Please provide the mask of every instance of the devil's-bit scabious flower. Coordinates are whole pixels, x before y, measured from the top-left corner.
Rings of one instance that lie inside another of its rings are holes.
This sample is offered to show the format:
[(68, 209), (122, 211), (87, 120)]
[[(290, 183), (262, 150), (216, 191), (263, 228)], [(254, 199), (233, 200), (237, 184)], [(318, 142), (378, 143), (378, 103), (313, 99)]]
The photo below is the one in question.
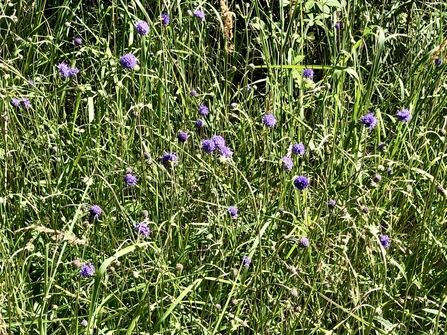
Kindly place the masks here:
[(80, 326), (87, 327), (88, 325), (88, 321), (84, 319), (83, 319), (80, 324), (82, 325)]
[(126, 54), (122, 56), (120, 60), (120, 63), (124, 69), (129, 70), (130, 70), (134, 69), (137, 65), (138, 61), (136, 57), (132, 54)]
[(175, 154), (171, 153), (165, 153), (162, 159), (162, 163), (166, 168), (169, 167), (173, 166), (173, 165), (177, 164), (178, 160), (178, 158)]
[(197, 91), (193, 89), (190, 91), (190, 95), (194, 97), (197, 96)]
[(340, 23), (338, 22), (336, 22), (334, 26), (335, 26), (336, 29), (340, 29)]
[(202, 119), (198, 119), (195, 123), (195, 127), (198, 129), (199, 129), (203, 128), (205, 124), (203, 120)]
[(29, 100), (30, 99), (24, 98), (23, 97), (20, 103), (20, 104), (23, 109), (27, 109), (31, 108), (31, 104)]
[(314, 75), (314, 71), (311, 69), (309, 68), (307, 68), (303, 70), (303, 77), (307, 79), (312, 79)]
[(275, 127), (275, 126), (277, 122), (276, 118), (271, 114), (265, 114), (263, 118), (263, 122), (265, 126), (270, 127), (270, 128)]
[(164, 13), (165, 14), (161, 14), (160, 19), (161, 23), (166, 26), (167, 25), (169, 24), (170, 20), (170, 19), (169, 15)]
[(214, 141), (206, 139), (202, 141), (202, 150), (206, 153), (210, 153), (214, 151), (215, 150), (215, 146)]
[(226, 158), (231, 158), (233, 154), (233, 152), (229, 147), (225, 146), (224, 146), (220, 148), (219, 153), (222, 156)]
[(233, 218), (237, 218), (238, 214), (238, 210), (235, 206), (231, 206), (228, 208), (228, 212), (232, 217)]
[(305, 147), (303, 143), (294, 143), (292, 147), (292, 152), (293, 154), (301, 156), (304, 155), (305, 151)]
[(380, 241), (381, 245), (385, 248), (388, 248), (390, 243), (390, 239), (388, 235), (380, 235)]
[(439, 57), (435, 59), (435, 64), (438, 68), (442, 63), (441, 57), (440, 59)]
[(387, 171), (388, 175), (392, 175), (393, 173), (392, 168), (390, 167), (386, 169), (388, 170)]
[(377, 173), (378, 174), (376, 174), (373, 176), (373, 180), (375, 183), (379, 183), (382, 179), (381, 175)]
[(215, 146), (216, 147), (220, 149), (225, 146), (225, 140), (222, 136), (218, 135), (212, 137), (212, 141), (214, 142)]
[(135, 23), (135, 30), (136, 30), (138, 34), (142, 35), (146, 35), (148, 34), (150, 29), (147, 22), (146, 22), (142, 20)]
[(303, 190), (307, 188), (309, 184), (308, 178), (304, 176), (297, 176), (294, 180), (294, 186), (300, 190)]
[(140, 222), (142, 223), (138, 223), (134, 228), (134, 230), (140, 234), (144, 237), (145, 237), (149, 236), (150, 232), (150, 228), (148, 226), (146, 222)]
[(243, 264), (243, 266), (247, 268), (249, 267), (251, 263), (251, 259), (247, 256), (243, 256), (242, 260)]
[(58, 64), (58, 67), (60, 74), (63, 78), (65, 78), (69, 77), (70, 72), (70, 68), (67, 64), (63, 62), (63, 63)]
[(203, 11), (197, 9), (197, 11), (196, 9), (193, 13), (194, 16), (198, 18), (203, 22), (205, 21), (205, 15)]
[(136, 185), (137, 181), (137, 177), (135, 176), (130, 173), (129, 173), (124, 176), (124, 180), (127, 186), (128, 186), (132, 187)]
[(328, 202), (328, 207), (332, 209), (335, 207), (336, 203), (336, 201), (332, 199), (331, 198)]
[(78, 46), (82, 44), (82, 42), (83, 42), (81, 38), (78, 37), (74, 39), (74, 41), (75, 45), (79, 45)]
[(75, 67), (74, 68), (70, 68), (68, 73), (68, 77), (70, 78), (74, 77), (79, 73), (79, 69)]
[(80, 274), (81, 277), (86, 278), (94, 276), (95, 271), (95, 267), (90, 263), (91, 264), (85, 264), (81, 267)]
[(299, 246), (302, 248), (307, 248), (309, 245), (309, 241), (307, 237), (303, 236), (300, 240), (299, 242)]
[(11, 100), (11, 104), (14, 108), (18, 108), (20, 105), (20, 100), (16, 98), (12, 98)]
[(92, 205), (89, 210), (90, 214), (93, 218), (94, 219), (98, 219), (101, 213), (102, 213), (102, 209), (97, 205)]
[(206, 105), (202, 105), (198, 107), (199, 114), (203, 116), (208, 116), (209, 112), (209, 110), (207, 106)]
[(376, 118), (373, 113), (370, 112), (362, 117), (359, 121), (371, 130), (375, 128), (377, 126), (378, 122)]
[(189, 136), (186, 132), (181, 132), (183, 131), (179, 132), (177, 136), (178, 142), (182, 143), (186, 142)]
[(409, 110), (408, 109), (404, 109), (402, 110), (398, 110), (396, 114), (397, 119), (402, 122), (408, 122), (412, 117)]
[(444, 197), (447, 196), (447, 192), (442, 185), (438, 185), (437, 187), (437, 191), (440, 195)]
[(283, 164), (283, 168), (288, 171), (290, 171), (293, 167), (294, 164), (293, 163), (292, 159), (286, 156), (285, 156), (281, 158), (281, 163)]

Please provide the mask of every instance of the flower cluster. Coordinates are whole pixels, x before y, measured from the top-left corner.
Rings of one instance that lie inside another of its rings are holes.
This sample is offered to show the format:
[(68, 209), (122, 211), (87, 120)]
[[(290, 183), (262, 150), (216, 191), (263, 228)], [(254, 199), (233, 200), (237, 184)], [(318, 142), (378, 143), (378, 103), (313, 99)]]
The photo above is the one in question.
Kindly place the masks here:
[(75, 67), (73, 68), (69, 67), (65, 62), (63, 62), (59, 64), (58, 67), (61, 77), (66, 78), (72, 78), (76, 76), (79, 72), (79, 69)]
[(128, 70), (132, 70), (137, 66), (138, 62), (137, 58), (132, 54), (126, 54), (122, 56), (120, 60), (120, 63), (124, 69)]
[(11, 100), (11, 104), (14, 108), (18, 108), (20, 107), (24, 109), (28, 109), (31, 108), (31, 104), (28, 98), (23, 98), (20, 100), (17, 98), (12, 98)]

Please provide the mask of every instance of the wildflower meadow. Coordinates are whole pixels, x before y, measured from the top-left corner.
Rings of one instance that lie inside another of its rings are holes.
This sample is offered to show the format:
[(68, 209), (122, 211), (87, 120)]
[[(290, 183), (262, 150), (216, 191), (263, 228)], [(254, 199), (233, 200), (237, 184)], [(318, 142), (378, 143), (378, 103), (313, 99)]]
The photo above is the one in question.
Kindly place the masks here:
[(0, 2), (0, 334), (154, 334), (307, 334), (446, 334), (447, 302), (447, 75), (447, 5), (446, 1), (300, 0), (249, 1), (135, 0), (5, 0)]

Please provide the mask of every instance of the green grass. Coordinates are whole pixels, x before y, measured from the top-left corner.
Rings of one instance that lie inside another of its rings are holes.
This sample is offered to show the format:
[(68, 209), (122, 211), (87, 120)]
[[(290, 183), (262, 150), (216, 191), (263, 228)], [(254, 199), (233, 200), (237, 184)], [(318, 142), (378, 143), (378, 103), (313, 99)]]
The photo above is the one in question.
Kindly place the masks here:
[[(0, 3), (0, 170), (0, 334), (446, 334), (447, 282), (446, 194), (437, 189), (446, 184), (446, 107), (444, 49), (446, 6), (442, 1), (319, 1), (227, 2), (233, 18), (233, 38), (226, 40), (220, 2), (38, 0), (34, 2), (17, 0)], [(232, 159), (223, 159), (218, 153), (206, 154), (201, 150), (201, 140), (220, 134), (234, 152)], [(301, 157), (293, 156), (293, 171), (285, 171), (280, 162), (295, 142), (303, 142), (307, 152)], [(81, 70), (75, 79), (62, 79), (56, 66), (62, 61)], [(118, 60), (128, 52), (138, 57), (139, 67), (131, 72), (123, 69)], [(206, 104), (211, 111), (202, 130), (195, 129), (199, 105)], [(378, 126), (370, 131), (358, 121), (370, 111), (378, 118)], [(95, 277), (81, 278), (76, 262), (95, 265)], [(166, 152), (177, 154), (179, 164), (166, 169), (160, 160)], [(147, 36), (138, 36), (133, 25), (139, 20), (147, 20), (151, 30)], [(146, 220), (152, 232), (146, 239), (134, 231), (135, 224)], [(293, 186), (294, 176), (308, 176), (310, 186), (301, 192)], [(32, 109), (12, 108), (11, 98), (29, 98)], [(395, 119), (396, 110), (410, 109), (413, 118), (405, 124)], [(276, 128), (266, 128), (261, 121), (266, 112), (276, 116)], [(123, 177), (130, 170), (139, 179), (135, 187), (126, 187)], [(104, 210), (98, 220), (91, 219), (88, 208), (96, 203)], [(389, 248), (382, 248), (379, 237), (384, 233), (392, 238)], [(198, 8), (206, 13), (205, 23), (189, 14)], [(172, 19), (168, 27), (160, 24), (159, 15), (167, 12)], [(240, 210), (237, 219), (232, 219), (226, 209), (232, 204)], [(177, 142), (178, 131), (187, 131), (190, 138), (183, 144)], [(314, 68), (314, 80), (303, 79), (304, 68)], [(298, 246), (303, 235), (311, 241), (308, 248)], [(241, 257), (250, 256), (252, 263), (246, 269)], [(82, 37), (83, 45), (74, 46), (73, 38)], [(330, 198), (338, 203), (333, 210), (327, 206)], [(444, 61), (438, 68), (433, 62), (438, 56)], [(376, 149), (381, 141), (387, 144), (383, 152)], [(378, 172), (382, 181), (372, 182)]]

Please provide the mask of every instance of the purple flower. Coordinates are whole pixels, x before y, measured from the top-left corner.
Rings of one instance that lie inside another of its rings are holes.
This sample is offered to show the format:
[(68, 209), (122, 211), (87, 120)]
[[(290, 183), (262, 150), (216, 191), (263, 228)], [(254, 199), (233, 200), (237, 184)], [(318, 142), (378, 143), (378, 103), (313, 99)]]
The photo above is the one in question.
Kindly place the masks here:
[(378, 174), (376, 174), (373, 176), (373, 180), (375, 183), (379, 183), (382, 179), (381, 175), (377, 173)]
[(309, 241), (307, 237), (303, 236), (300, 240), (299, 242), (299, 246), (302, 248), (307, 248), (309, 245)]
[(190, 95), (194, 97), (197, 96), (197, 91), (193, 89), (190, 91)]
[(124, 180), (127, 185), (128, 186), (132, 187), (136, 185), (137, 181), (137, 177), (135, 176), (130, 173), (129, 173), (124, 176)]
[(169, 24), (170, 20), (170, 19), (169, 15), (164, 13), (165, 14), (161, 14), (160, 19), (162, 24), (166, 26), (167, 25)]
[(243, 264), (243, 266), (247, 268), (249, 267), (251, 263), (251, 259), (247, 256), (243, 256), (242, 260)]
[(146, 35), (148, 34), (150, 29), (149, 28), (148, 23), (142, 20), (135, 23), (135, 28), (138, 34), (142, 35)]
[(437, 190), (440, 195), (445, 197), (447, 195), (447, 191), (444, 189), (442, 185), (438, 185), (437, 188)]
[(271, 114), (265, 114), (263, 118), (263, 122), (266, 126), (271, 128), (275, 126), (277, 122), (275, 116)]
[(80, 324), (82, 325), (80, 326), (87, 327), (88, 323), (88, 321), (84, 319), (83, 319)]
[(439, 57), (435, 59), (435, 64), (438, 68), (442, 63), (441, 57), (440, 59)]
[(74, 77), (79, 73), (79, 69), (75, 67), (74, 68), (70, 68), (68, 73), (68, 77), (70, 78)]
[(178, 158), (175, 154), (171, 153), (165, 153), (162, 159), (162, 163), (166, 168), (171, 167), (176, 164), (177, 164), (178, 160)]
[(292, 147), (292, 152), (293, 154), (301, 156), (304, 155), (305, 151), (305, 147), (303, 143), (294, 143)]
[(409, 110), (407, 109), (403, 109), (402, 111), (398, 110), (396, 114), (397, 119), (402, 122), (408, 122), (412, 117)]
[(183, 131), (179, 132), (177, 136), (178, 142), (183, 143), (185, 143), (187, 140), (189, 136), (186, 132), (181, 132)]
[(393, 173), (392, 168), (389, 167), (387, 170), (388, 175), (392, 175)]
[(388, 248), (390, 243), (390, 239), (388, 235), (380, 235), (380, 241), (381, 245), (385, 248)]
[(198, 18), (203, 22), (205, 21), (205, 15), (203, 11), (197, 9), (197, 11), (196, 9), (193, 13), (194, 16)]
[(150, 232), (150, 228), (148, 226), (146, 222), (140, 222), (142, 223), (138, 223), (134, 228), (134, 230), (145, 237), (149, 236)]
[(303, 77), (307, 79), (312, 79), (314, 74), (314, 71), (312, 69), (308, 68), (307, 68), (303, 70)]
[(29, 99), (26, 98), (22, 98), (21, 102), (20, 103), (21, 107), (25, 109), (31, 108), (31, 104), (29, 100)]
[(226, 146), (224, 146), (220, 148), (219, 153), (222, 156), (226, 158), (231, 158), (233, 154), (232, 150), (228, 147)]
[(360, 122), (366, 126), (364, 127), (369, 127), (370, 130), (374, 129), (377, 126), (378, 122), (376, 118), (373, 113), (372, 114), (371, 112), (367, 114), (360, 119)]
[(199, 119), (195, 122), (195, 125), (198, 130), (199, 129), (203, 128), (204, 126), (205, 125), (203, 120)]
[(304, 176), (297, 176), (294, 180), (294, 186), (300, 190), (302, 191), (303, 190), (307, 188), (309, 184), (308, 178)]
[(12, 98), (11, 100), (11, 104), (14, 108), (18, 108), (20, 105), (20, 100), (16, 98)]
[(69, 77), (70, 71), (70, 67), (64, 62), (59, 64), (58, 63), (58, 68), (61, 76), (64, 78), (65, 78)]
[(293, 167), (293, 162), (290, 157), (285, 156), (281, 158), (281, 162), (283, 163), (283, 168), (288, 171), (290, 171)]
[(206, 153), (210, 153), (214, 151), (215, 149), (215, 145), (213, 140), (209, 140), (207, 139), (202, 141), (202, 150)]
[(215, 146), (216, 147), (220, 149), (225, 146), (225, 140), (222, 136), (218, 135), (212, 137), (212, 141), (214, 142)]
[(89, 210), (90, 214), (93, 218), (94, 219), (98, 219), (100, 214), (102, 213), (102, 209), (97, 205), (92, 205)]
[(30, 82), (28, 83), (34, 86), (36, 86), (35, 82), (31, 79), (30, 78), (28, 82)]
[(74, 39), (74, 43), (79, 46), (80, 45), (81, 45), (83, 41), (82, 40), (82, 39), (78, 37)]
[(198, 112), (199, 110), (200, 115), (204, 116), (208, 116), (209, 112), (209, 110), (207, 106), (206, 105), (202, 105), (198, 107)]
[(380, 142), (377, 147), (377, 150), (381, 152), (385, 149), (386, 145), (386, 143), (384, 142)]
[(238, 208), (235, 207), (235, 206), (231, 206), (228, 208), (228, 212), (233, 218), (237, 218), (238, 214)]
[(90, 263), (91, 264), (85, 264), (81, 267), (80, 272), (81, 277), (86, 278), (94, 276), (95, 271), (95, 267)]
[(335, 26), (336, 29), (340, 29), (340, 23), (338, 22), (336, 22), (334, 26)]
[(137, 65), (138, 61), (136, 57), (132, 54), (126, 54), (122, 56), (120, 60), (120, 64), (127, 70), (131, 70), (135, 68)]
[(336, 203), (336, 201), (332, 199), (331, 198), (328, 202), (328, 207), (332, 209), (333, 208), (335, 207)]

